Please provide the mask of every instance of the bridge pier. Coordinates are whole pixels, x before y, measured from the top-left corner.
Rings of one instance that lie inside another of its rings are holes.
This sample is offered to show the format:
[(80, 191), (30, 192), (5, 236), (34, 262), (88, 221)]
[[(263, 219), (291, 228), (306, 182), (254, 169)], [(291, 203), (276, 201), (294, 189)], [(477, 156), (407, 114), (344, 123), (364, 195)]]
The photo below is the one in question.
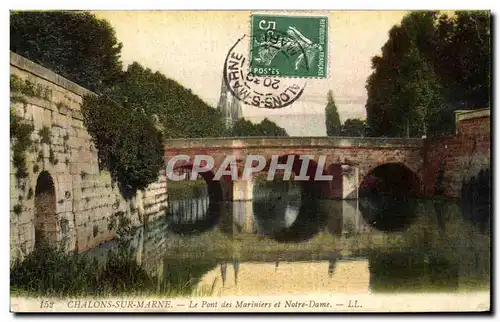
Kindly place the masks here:
[(329, 174), (331, 174), (333, 178), (332, 181), (328, 182), (325, 188), (327, 190), (323, 195), (324, 198), (329, 199), (338, 199), (343, 200), (356, 199), (358, 198), (359, 182), (359, 169), (357, 166), (342, 164), (334, 164), (329, 167)]
[(359, 183), (359, 168), (355, 166), (347, 165), (341, 165), (341, 173), (342, 193), (340, 197), (344, 200), (347, 199), (358, 199)]
[(242, 233), (254, 233), (254, 219), (255, 221), (253, 210), (253, 202), (234, 202), (233, 205), (233, 222), (240, 227)]
[(234, 235), (240, 233), (254, 233), (255, 220), (253, 210), (253, 201), (238, 201), (236, 202), (227, 202), (223, 203), (222, 209), (222, 215), (220, 227), (227, 234)]
[(252, 180), (236, 180), (238, 181), (233, 181), (232, 190), (232, 201), (248, 201), (253, 200), (253, 195), (254, 181)]
[(329, 215), (325, 229), (325, 231), (337, 237), (348, 236), (355, 234), (359, 234), (370, 230), (370, 226), (363, 218), (359, 208), (358, 200), (349, 200), (345, 201), (333, 200), (329, 202), (328, 211)]
[[(331, 182), (324, 182), (322, 190), (322, 198), (329, 199), (338, 199), (345, 200), (358, 199), (359, 193), (358, 193), (360, 184), (359, 169), (357, 166), (339, 164), (334, 166), (332, 171), (333, 179)], [(255, 182), (252, 178), (248, 180), (222, 181), (221, 185), (223, 190), (223, 200), (230, 201), (250, 201), (254, 199), (253, 190)]]

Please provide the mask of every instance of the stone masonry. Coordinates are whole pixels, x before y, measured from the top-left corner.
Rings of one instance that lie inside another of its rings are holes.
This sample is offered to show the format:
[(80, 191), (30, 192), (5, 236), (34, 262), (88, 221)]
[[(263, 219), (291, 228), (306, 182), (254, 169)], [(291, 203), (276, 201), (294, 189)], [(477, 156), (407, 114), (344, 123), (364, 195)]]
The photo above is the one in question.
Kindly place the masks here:
[[(216, 172), (222, 164), (227, 155), (235, 155), (239, 170), (247, 155), (257, 155), (264, 156), (266, 160), (270, 160), (272, 155), (286, 156), (291, 155), (311, 155), (315, 161), (320, 155), (325, 156), (327, 172), (334, 175), (325, 197), (339, 199), (358, 199), (358, 187), (374, 168), (387, 164), (398, 164), (412, 172), (417, 178), (419, 195), (429, 197), (439, 194), (446, 197), (456, 198), (460, 196), (463, 181), (477, 175), (479, 171), (490, 167), (491, 153), (491, 139), (490, 108), (467, 111), (456, 111), (456, 135), (423, 139), (415, 138), (350, 138), (336, 137), (226, 138), (188, 139), (171, 139), (165, 141), (165, 157), (167, 161), (177, 155), (190, 155), (190, 161), (178, 161), (175, 166), (186, 167), (193, 166), (194, 155), (208, 155), (213, 157), (215, 162), (212, 173)], [(220, 181), (224, 200), (251, 200), (251, 182), (233, 182), (229, 179)], [(435, 191), (439, 180), (442, 180), (443, 190), (442, 194)], [(441, 171), (442, 179), (438, 179)]]
[[(55, 225), (51, 231), (56, 241), (63, 243), (67, 250), (84, 251), (114, 238), (120, 220), (129, 219), (132, 226), (138, 226), (163, 214), (167, 204), (166, 178), (164, 173), (160, 173), (157, 182), (153, 183), (144, 191), (139, 192), (131, 201), (126, 201), (120, 194), (117, 186), (113, 184), (109, 172), (99, 169), (97, 152), (89, 134), (84, 127), (80, 109), (84, 95), (93, 93), (45, 68), (11, 52), (10, 57), (10, 76), (22, 82), (28, 81), (44, 95), (29, 95), (11, 92), (11, 96), (22, 96), (21, 100), (14, 100), (11, 106), (20, 117), (35, 127), (31, 139), (35, 142), (30, 150), (25, 152), (29, 176), (25, 179), (19, 180), (15, 177), (16, 168), (11, 159), (10, 206), (10, 239), (11, 259), (23, 257), (34, 249), (35, 231), (35, 194), (38, 176), (43, 172), (48, 173), (53, 180), (55, 196)], [(44, 128), (50, 130), (50, 143), (42, 143), (39, 133)]]
[(491, 159), (491, 135), (490, 110), (489, 108), (466, 111), (456, 111), (456, 135), (444, 137), (427, 139), (425, 143), (425, 174), (424, 179), (425, 195), (430, 196), (437, 194), (436, 189), (439, 179), (439, 172), (442, 171), (443, 175), (442, 180), (443, 190), (442, 195), (449, 197), (459, 197), (461, 192), (461, 188), (464, 181), (476, 176), (481, 169), (485, 169), (490, 167)]
[[(217, 138), (195, 139), (170, 139), (165, 141), (165, 157), (166, 161), (178, 155), (186, 155), (190, 157), (190, 161), (180, 160), (176, 162), (175, 167), (192, 167), (195, 155), (208, 155), (213, 157), (215, 163), (211, 173), (215, 173), (223, 165), (227, 155), (234, 155), (238, 164), (238, 169), (245, 163), (247, 155), (260, 155), (269, 163), (273, 155), (284, 157), (290, 155), (309, 155), (314, 162), (319, 162), (320, 155), (325, 157), (325, 173), (333, 174), (333, 180), (329, 181), (323, 192), (324, 198), (341, 199), (357, 199), (357, 187), (376, 167), (387, 164), (391, 164), (403, 167), (418, 177), (417, 190), (422, 191), (421, 183), (424, 171), (424, 143), (423, 139), (387, 138), (354, 138), (332, 137), (273, 137), (259, 138)], [(231, 182), (230, 177), (227, 181), (222, 178), (221, 185), (224, 200), (251, 200), (250, 186), (240, 182)]]

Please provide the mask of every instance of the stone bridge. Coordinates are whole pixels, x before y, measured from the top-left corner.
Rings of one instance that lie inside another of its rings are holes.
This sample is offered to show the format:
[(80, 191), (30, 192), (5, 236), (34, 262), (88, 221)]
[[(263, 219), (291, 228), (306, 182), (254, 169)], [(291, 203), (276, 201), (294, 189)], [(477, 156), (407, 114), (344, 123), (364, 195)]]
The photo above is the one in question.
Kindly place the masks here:
[[(256, 173), (245, 180), (241, 175), (247, 155), (259, 155), (265, 157), (266, 165), (260, 172), (267, 172), (274, 156), (279, 164), (285, 164), (291, 155), (293, 159), (292, 172), (298, 176), (304, 160), (299, 156), (308, 156), (307, 173), (310, 177), (308, 183), (318, 187), (323, 199), (355, 199), (365, 191), (381, 188), (392, 193), (403, 193), (417, 195), (423, 193), (424, 163), (424, 140), (411, 138), (358, 138), (336, 137), (289, 137), (273, 138), (250, 137), (244, 138), (173, 139), (165, 141), (165, 164), (176, 155), (189, 155), (189, 160), (178, 160), (173, 167), (174, 173), (178, 169), (192, 169), (195, 164), (195, 155), (207, 155), (213, 157), (215, 163), (212, 170), (200, 173), (213, 193), (219, 193), (222, 200), (252, 200)], [(214, 177), (221, 166), (228, 170), (228, 164), (223, 161), (230, 155), (234, 155), (238, 169), (238, 180), (233, 180), (226, 174), (217, 181)], [(324, 181), (316, 180), (315, 174), (320, 163), (323, 167), (323, 175), (332, 177)]]

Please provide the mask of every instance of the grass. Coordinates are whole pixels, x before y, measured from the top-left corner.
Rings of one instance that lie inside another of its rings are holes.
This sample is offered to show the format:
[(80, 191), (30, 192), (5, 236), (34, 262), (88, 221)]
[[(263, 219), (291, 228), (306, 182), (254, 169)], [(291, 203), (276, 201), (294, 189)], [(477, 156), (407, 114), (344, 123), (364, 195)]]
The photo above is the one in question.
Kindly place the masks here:
[[(202, 265), (190, 262), (179, 262), (174, 260), (166, 264), (168, 273), (164, 276), (156, 276), (148, 273), (144, 267), (138, 264), (133, 256), (122, 248), (109, 253), (107, 259), (103, 264), (85, 254), (72, 253), (68, 254), (57, 248), (42, 244), (26, 257), (24, 261), (17, 261), (11, 264), (10, 282), (11, 286), (11, 295), (15, 296), (36, 297), (56, 297), (60, 298), (89, 296), (96, 297), (106, 297), (119, 295), (138, 296), (148, 295), (173, 297), (191, 295), (199, 277), (216, 265), (208, 263)], [(200, 294), (209, 296), (207, 289)]]

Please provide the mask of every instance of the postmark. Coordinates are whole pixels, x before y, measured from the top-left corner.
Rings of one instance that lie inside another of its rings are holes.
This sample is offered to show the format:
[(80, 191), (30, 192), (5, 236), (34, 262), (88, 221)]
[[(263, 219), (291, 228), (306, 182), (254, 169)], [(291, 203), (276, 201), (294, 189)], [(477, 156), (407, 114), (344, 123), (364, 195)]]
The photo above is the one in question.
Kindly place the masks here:
[(266, 75), (260, 76), (250, 71), (250, 63), (244, 41), (247, 37), (245, 34), (242, 38), (238, 39), (228, 52), (225, 60), (223, 73), (224, 81), (233, 96), (242, 102), (248, 105), (261, 108), (269, 108), (271, 109), (287, 107), (300, 98), (306, 85), (306, 79), (283, 78), (273, 75)]
[(298, 77), (327, 78), (328, 60), (328, 18), (317, 16), (287, 16), (254, 14), (251, 18), (251, 27), (250, 64), (252, 73), (256, 75), (274, 75)]

